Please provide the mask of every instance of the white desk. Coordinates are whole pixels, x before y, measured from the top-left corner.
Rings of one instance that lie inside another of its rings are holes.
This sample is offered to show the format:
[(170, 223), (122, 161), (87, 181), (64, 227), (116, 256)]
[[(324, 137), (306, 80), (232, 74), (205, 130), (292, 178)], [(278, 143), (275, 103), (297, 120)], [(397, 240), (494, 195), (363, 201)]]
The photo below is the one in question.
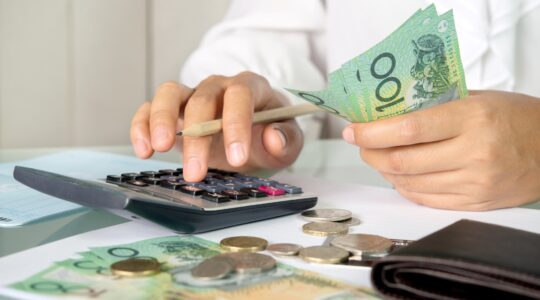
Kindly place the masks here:
[[(531, 204), (523, 208), (480, 213), (443, 211), (419, 206), (404, 199), (393, 190), (362, 186), (357, 183), (370, 185), (389, 186), (381, 177), (360, 161), (357, 149), (340, 141), (318, 141), (307, 144), (302, 154), (296, 163), (278, 176), (282, 178), (295, 178), (297, 184), (307, 189), (318, 190), (320, 207), (333, 207), (349, 209), (362, 220), (362, 224), (352, 229), (352, 232), (373, 233), (393, 238), (418, 239), (457, 220), (464, 218), (472, 219), (540, 232), (540, 203)], [(68, 255), (89, 246), (105, 245), (111, 242), (110, 238), (100, 240), (100, 234), (106, 233), (108, 228), (132, 233), (121, 236), (115, 243), (121, 243), (142, 239), (136, 235), (172, 234), (165, 229), (149, 226), (147, 232), (143, 234), (143, 230), (132, 230), (140, 225), (131, 225), (123, 219), (104, 212), (87, 212), (20, 228), (8, 229), (0, 229), (0, 247), (3, 255), (20, 251), (68, 237), (70, 238), (40, 247), (40, 252), (56, 255)], [(287, 216), (281, 218), (254, 223), (202, 234), (201, 237), (216, 241), (224, 237), (234, 235), (254, 235), (266, 238), (272, 242), (299, 242), (307, 246), (322, 243), (322, 239), (307, 236), (301, 232), (301, 225), (305, 222), (297, 216)], [(318, 270), (338, 278), (368, 285), (369, 269), (344, 269), (344, 266), (313, 266), (297, 261), (283, 261), (299, 267)], [(67, 149), (36, 149), (32, 150), (0, 150), (0, 162), (13, 161), (61, 151)], [(8, 267), (19, 259), (31, 260), (34, 254), (29, 250), (0, 259), (0, 266)], [(128, 146), (118, 147), (86, 148), (86, 149), (131, 155), (131, 150)], [(157, 159), (176, 162), (180, 161), (178, 154), (172, 152), (158, 155)], [(65, 247), (59, 253), (57, 243), (65, 243), (75, 248)], [(82, 237), (88, 238), (92, 245), (81, 244)], [(77, 234), (101, 228), (78, 238)]]

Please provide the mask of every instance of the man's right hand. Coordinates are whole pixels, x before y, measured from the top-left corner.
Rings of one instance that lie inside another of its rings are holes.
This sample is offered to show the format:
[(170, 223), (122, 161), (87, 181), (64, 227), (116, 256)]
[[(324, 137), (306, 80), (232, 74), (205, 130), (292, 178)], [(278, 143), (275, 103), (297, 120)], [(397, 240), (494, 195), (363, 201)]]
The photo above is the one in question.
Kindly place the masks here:
[[(286, 98), (278, 92), (273, 90), (265, 78), (250, 72), (243, 72), (233, 77), (211, 76), (203, 80), (194, 90), (176, 82), (166, 82), (160, 85), (152, 101), (144, 103), (137, 111), (132, 120), (130, 133), (132, 145), (138, 157), (145, 159), (151, 157), (154, 151), (162, 152), (169, 151), (178, 139), (179, 148), (183, 151), (184, 178), (188, 181), (199, 181), (203, 179), (209, 167), (239, 171), (243, 172), (255, 169), (277, 169), (285, 167), (293, 163), (297, 157), (303, 145), (303, 135), (295, 120), (290, 120), (268, 124), (252, 125), (253, 112), (289, 105)], [(223, 133), (202, 137), (176, 137), (176, 132), (195, 124), (215, 119), (223, 118)]]

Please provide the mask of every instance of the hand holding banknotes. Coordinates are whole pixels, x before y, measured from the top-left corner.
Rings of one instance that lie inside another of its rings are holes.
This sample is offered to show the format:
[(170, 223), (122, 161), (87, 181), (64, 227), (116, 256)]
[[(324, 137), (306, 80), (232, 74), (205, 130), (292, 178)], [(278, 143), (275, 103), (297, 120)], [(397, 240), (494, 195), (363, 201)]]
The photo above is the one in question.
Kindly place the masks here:
[(189, 181), (199, 181), (203, 179), (208, 167), (223, 169), (236, 169), (242, 171), (257, 168), (275, 169), (286, 167), (296, 159), (303, 145), (303, 135), (295, 120), (252, 126), (253, 112), (284, 106), (287, 102), (285, 97), (272, 89), (265, 78), (250, 72), (244, 72), (232, 77), (211, 76), (201, 82), (195, 89), (173, 82), (163, 83), (158, 89), (152, 101), (144, 103), (133, 117), (131, 125), (131, 140), (137, 155), (141, 158), (148, 158), (156, 151), (162, 152), (170, 150), (174, 146), (176, 139), (176, 132), (191, 125), (219, 118), (223, 118), (223, 133), (210, 136), (196, 137), (185, 136), (179, 140), (179, 147), (183, 152), (184, 178)]
[(446, 209), (473, 210), (486, 210), (521, 205), (538, 199), (540, 192), (540, 141), (537, 136), (540, 125), (540, 101), (532, 97), (515, 93), (486, 91), (474, 92), (466, 99), (452, 102), (388, 119), (365, 123), (353, 123), (343, 131), (343, 136), (348, 142), (359, 146), (362, 159), (379, 171), (387, 180), (394, 184), (397, 191), (410, 200), (428, 206)]

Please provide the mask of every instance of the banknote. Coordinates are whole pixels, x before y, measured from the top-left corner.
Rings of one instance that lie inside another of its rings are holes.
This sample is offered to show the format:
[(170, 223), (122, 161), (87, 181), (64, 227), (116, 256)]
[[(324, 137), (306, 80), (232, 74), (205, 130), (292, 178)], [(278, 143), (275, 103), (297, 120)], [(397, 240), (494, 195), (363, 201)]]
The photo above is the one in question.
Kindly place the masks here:
[(344, 63), (341, 68), (330, 73), (328, 77), (328, 88), (321, 91), (305, 91), (286, 89), (293, 94), (351, 122), (367, 122), (390, 117), (429, 107), (456, 99), (461, 99), (468, 95), (452, 10), (438, 16), (434, 4), (417, 12), (385, 39), (363, 53)]
[[(134, 243), (93, 248), (86, 252), (80, 253), (80, 257), (57, 262), (45, 270), (23, 281), (12, 284), (12, 288), (24, 291), (69, 299), (89, 298), (98, 299), (117, 299), (121, 297), (128, 299), (275, 299), (279, 297), (283, 299), (378, 299), (371, 290), (343, 283), (313, 272), (306, 271), (283, 264), (278, 263), (277, 267), (270, 271), (256, 274), (235, 274), (216, 280), (201, 280), (191, 276), (191, 269), (204, 260), (223, 252), (218, 244), (193, 236), (169, 236), (140, 241)], [(161, 264), (161, 273), (151, 276), (131, 278), (113, 275), (110, 270), (110, 264), (133, 257), (143, 257), (156, 258)]]

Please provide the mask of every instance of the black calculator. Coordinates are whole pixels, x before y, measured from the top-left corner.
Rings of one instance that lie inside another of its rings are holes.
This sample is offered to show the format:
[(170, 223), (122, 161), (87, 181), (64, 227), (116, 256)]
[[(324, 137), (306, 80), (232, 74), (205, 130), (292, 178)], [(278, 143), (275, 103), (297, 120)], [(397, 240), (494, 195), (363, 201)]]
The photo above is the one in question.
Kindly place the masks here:
[(106, 209), (120, 216), (136, 219), (145, 219), (182, 233), (199, 233), (300, 212), (315, 206), (317, 202), (317, 196), (304, 192), (301, 187), (269, 179), (210, 168), (204, 180), (196, 183), (184, 181), (182, 168), (109, 175), (104, 180), (84, 180), (31, 168), (17, 166), (14, 170), (14, 178), (29, 187), (49, 195), (88, 207)]

